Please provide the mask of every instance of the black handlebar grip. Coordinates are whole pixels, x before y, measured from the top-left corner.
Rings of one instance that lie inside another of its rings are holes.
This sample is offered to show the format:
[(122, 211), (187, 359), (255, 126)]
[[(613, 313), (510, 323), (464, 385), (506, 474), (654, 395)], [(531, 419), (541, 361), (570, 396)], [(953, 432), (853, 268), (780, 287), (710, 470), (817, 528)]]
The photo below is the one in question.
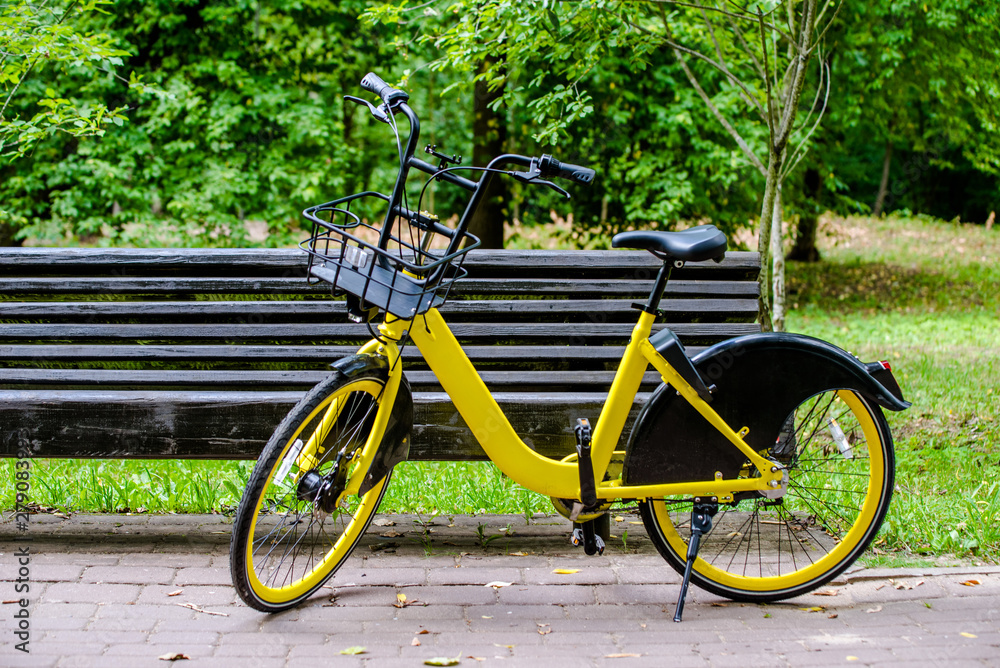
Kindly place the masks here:
[(587, 184), (591, 184), (596, 174), (595, 170), (585, 167), (561, 162), (549, 155), (543, 155), (539, 165), (545, 175), (556, 176), (571, 179), (579, 183)]
[(406, 102), (409, 98), (408, 93), (394, 88), (389, 85), (376, 74), (370, 72), (363, 77), (360, 83), (362, 88), (379, 96), (390, 108), (396, 100)]

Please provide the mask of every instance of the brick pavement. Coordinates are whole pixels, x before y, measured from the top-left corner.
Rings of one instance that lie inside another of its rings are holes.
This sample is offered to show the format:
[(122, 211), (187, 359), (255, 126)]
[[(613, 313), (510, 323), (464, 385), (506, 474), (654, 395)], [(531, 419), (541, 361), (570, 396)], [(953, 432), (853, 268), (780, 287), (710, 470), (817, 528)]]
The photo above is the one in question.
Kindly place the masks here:
[[(199, 666), (419, 666), (429, 657), (460, 657), (460, 666), (668, 666), (1000, 665), (1000, 567), (854, 569), (824, 589), (828, 596), (812, 594), (780, 604), (751, 605), (728, 602), (693, 587), (681, 626), (671, 622), (679, 577), (658, 557), (634, 515), (612, 526), (613, 539), (604, 557), (588, 557), (567, 542), (568, 523), (557, 517), (536, 518), (528, 525), (522, 516), (438, 517), (425, 526), (411, 516), (391, 516), (396, 526), (373, 528), (330, 586), (295, 610), (268, 617), (238, 603), (228, 572), (229, 524), (220, 516), (74, 516), (68, 519), (33, 515), (30, 532), (30, 655), (14, 651), (15, 563), (12, 522), (0, 523), (0, 666), (166, 666), (159, 656), (179, 652), (191, 658), (176, 665)], [(399, 592), (420, 603), (400, 609), (393, 606)], [(492, 540), (480, 546), (476, 528), (481, 523)], [(365, 653), (349, 657), (339, 652), (353, 646), (365, 646)], [(555, 568), (581, 569), (573, 575), (553, 574)], [(496, 581), (512, 583), (498, 588), (483, 586)], [(627, 550), (620, 536), (628, 530)]]

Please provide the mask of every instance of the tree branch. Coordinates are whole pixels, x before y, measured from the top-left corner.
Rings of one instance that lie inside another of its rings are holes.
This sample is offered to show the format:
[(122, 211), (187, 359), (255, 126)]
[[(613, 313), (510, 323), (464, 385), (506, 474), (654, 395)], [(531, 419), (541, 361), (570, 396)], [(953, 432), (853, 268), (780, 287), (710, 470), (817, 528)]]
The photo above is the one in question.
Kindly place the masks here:
[[(791, 173), (806, 154), (806, 144), (819, 125), (825, 113), (829, 96), (831, 84), (831, 77), (829, 65), (821, 62), (820, 71), (826, 70), (826, 91), (822, 106), (814, 124), (809, 130), (798, 145), (783, 170), (780, 176), (782, 181)], [(817, 96), (822, 87), (822, 79), (820, 85), (817, 90)], [(808, 116), (806, 122), (808, 124)]]
[[(725, 62), (721, 47), (716, 37), (714, 29), (709, 19), (706, 11), (702, 8), (701, 12), (706, 28), (707, 28), (715, 49), (719, 63), (724, 73), (731, 78), (735, 79)], [(749, 106), (757, 109), (763, 119), (763, 112), (758, 102), (750, 97), (745, 90), (741, 89), (740, 96)]]
[(764, 110), (754, 98), (753, 94), (741, 80), (730, 72), (722, 65), (701, 53), (673, 41), (666, 36), (670, 34), (669, 26), (666, 21), (665, 14), (661, 16), (665, 31), (664, 35), (657, 34), (635, 23), (629, 19), (619, 14), (614, 14), (619, 20), (638, 30), (661, 40), (676, 52), (681, 51), (706, 62), (719, 71), (746, 95), (744, 99), (756, 109), (763, 118)]

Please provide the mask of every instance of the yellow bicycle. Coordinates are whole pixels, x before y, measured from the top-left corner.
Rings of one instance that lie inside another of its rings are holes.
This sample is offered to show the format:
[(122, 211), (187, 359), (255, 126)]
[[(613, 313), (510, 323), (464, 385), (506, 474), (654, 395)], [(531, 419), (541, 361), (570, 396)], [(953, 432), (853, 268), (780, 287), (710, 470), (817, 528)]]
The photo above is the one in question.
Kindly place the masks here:
[[(415, 157), (420, 123), (405, 94), (369, 73), (361, 86), (382, 98), (380, 106), (349, 96), (396, 132), (401, 164), (393, 193), (364, 192), (306, 209), (314, 233), (302, 246), (310, 255), (309, 275), (346, 294), (351, 319), (369, 324), (374, 338), (356, 353), (333, 364), (333, 374), (307, 393), (280, 424), (259, 458), (237, 511), (231, 545), (231, 575), (241, 599), (258, 610), (275, 613), (300, 603), (324, 584), (348, 558), (375, 514), (396, 464), (407, 457), (414, 407), (399, 351), (412, 341), (489, 457), (514, 482), (552, 498), (557, 509), (581, 525), (574, 538), (590, 555), (604, 550), (593, 523), (617, 501), (637, 501), (648, 534), (665, 560), (684, 575), (674, 620), (680, 621), (688, 582), (735, 600), (765, 602), (796, 596), (823, 585), (853, 563), (876, 535), (888, 508), (893, 488), (894, 456), (890, 432), (881, 409), (902, 410), (908, 406), (886, 362), (864, 363), (829, 343), (795, 334), (760, 334), (734, 338), (711, 347), (691, 360), (669, 328), (650, 334), (671, 269), (685, 262), (723, 259), (727, 238), (710, 224), (678, 232), (638, 231), (616, 235), (613, 247), (646, 249), (664, 262), (647, 301), (643, 305), (597, 423), (576, 421), (577, 453), (558, 461), (538, 454), (520, 439), (437, 309), (463, 274), (464, 255), (479, 243), (465, 228), (495, 174), (564, 191), (546, 178), (561, 177), (589, 184), (595, 172), (545, 156), (499, 155), (476, 182), (458, 174), (459, 159), (425, 149), (441, 160), (437, 167)], [(464, 216), (450, 229), (430, 214), (407, 207), (405, 184), (411, 167), (472, 192)], [(622, 433), (645, 371), (651, 366), (664, 380), (644, 406), (628, 435)], [(404, 149), (394, 121), (398, 113), (407, 118), (410, 132)], [(372, 205), (385, 211), (380, 225), (363, 213)]]

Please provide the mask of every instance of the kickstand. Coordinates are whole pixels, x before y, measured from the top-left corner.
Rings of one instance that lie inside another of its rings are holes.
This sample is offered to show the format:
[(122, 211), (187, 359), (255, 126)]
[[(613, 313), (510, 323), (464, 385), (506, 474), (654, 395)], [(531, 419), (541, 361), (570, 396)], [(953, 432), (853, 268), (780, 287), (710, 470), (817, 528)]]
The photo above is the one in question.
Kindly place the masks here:
[(674, 622), (682, 622), (682, 614), (692, 572), (693, 565), (699, 550), (702, 535), (710, 531), (712, 527), (712, 518), (716, 513), (718, 509), (717, 503), (703, 503), (697, 497), (693, 505), (690, 524), (691, 532), (686, 558), (686, 564), (680, 592), (675, 611)]

